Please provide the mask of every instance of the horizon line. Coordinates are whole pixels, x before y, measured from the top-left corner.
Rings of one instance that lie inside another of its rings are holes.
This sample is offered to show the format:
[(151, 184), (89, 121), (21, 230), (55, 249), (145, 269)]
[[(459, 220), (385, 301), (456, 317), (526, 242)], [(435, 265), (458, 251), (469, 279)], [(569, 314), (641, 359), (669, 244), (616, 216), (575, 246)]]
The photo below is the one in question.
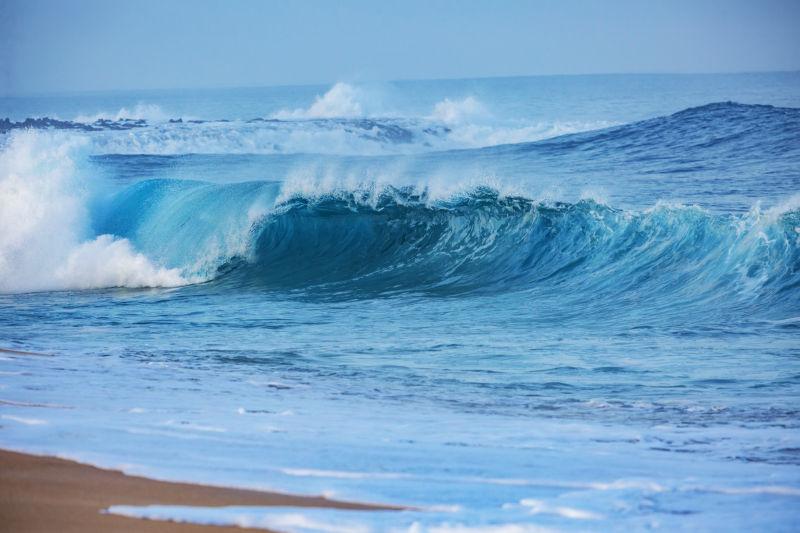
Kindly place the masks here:
[(747, 75), (780, 74), (800, 74), (800, 69), (788, 69), (784, 70), (761, 70), (702, 72), (621, 72), (587, 73), (531, 74), (429, 78), (399, 78), (384, 80), (375, 79), (356, 81), (347, 81), (346, 76), (335, 81), (299, 83), (252, 84), (238, 85), (221, 85), (188, 87), (184, 86), (136, 88), (78, 89), (69, 89), (50, 91), (32, 92), (0, 93), (1, 98), (50, 97), (116, 93), (176, 91), (204, 91), (235, 90), (302, 87), (332, 87), (338, 83), (359, 84), (398, 83), (409, 83), (431, 81), (471, 81), (497, 79), (574, 77), (629, 76), (724, 76)]

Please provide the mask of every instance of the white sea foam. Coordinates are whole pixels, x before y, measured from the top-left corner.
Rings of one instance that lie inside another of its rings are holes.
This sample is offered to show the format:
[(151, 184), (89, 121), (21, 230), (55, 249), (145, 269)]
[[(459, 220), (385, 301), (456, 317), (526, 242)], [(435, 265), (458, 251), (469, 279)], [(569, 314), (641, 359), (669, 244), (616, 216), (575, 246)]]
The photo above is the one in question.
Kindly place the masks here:
[(603, 518), (602, 515), (577, 508), (560, 505), (555, 505), (541, 500), (533, 499), (524, 499), (520, 501), (520, 505), (529, 509), (530, 514), (550, 514), (570, 519), (583, 520), (599, 520)]
[(134, 250), (130, 242), (107, 235), (93, 236), (89, 234), (87, 204), (90, 200), (90, 183), (81, 177), (76, 160), (87, 147), (84, 138), (61, 133), (24, 131), (13, 134), (0, 153), (0, 292), (15, 292), (112, 287), (136, 287), (177, 286), (187, 282), (176, 269), (167, 269), (153, 264), (144, 256)]
[(409, 478), (413, 476), (398, 473), (370, 472), (338, 471), (332, 470), (303, 469), (296, 468), (284, 468), (279, 471), (287, 475), (301, 477), (316, 477), (346, 479), (400, 479)]
[(447, 98), (435, 104), (433, 111), (429, 118), (434, 121), (438, 121), (447, 124), (457, 124), (477, 118), (484, 118), (489, 115), (488, 111), (484, 105), (474, 97), (469, 96), (461, 100), (451, 100)]
[(371, 527), (337, 515), (335, 519), (324, 520), (298, 512), (246, 512), (237, 508), (212, 508), (181, 506), (134, 506), (116, 505), (108, 508), (105, 512), (122, 516), (155, 520), (167, 520), (180, 523), (190, 523), (207, 525), (230, 526), (298, 532), (345, 533), (370, 533)]
[(368, 533), (372, 530), (368, 526), (359, 524), (354, 522), (342, 522), (338, 520), (332, 523), (310, 518), (300, 513), (285, 513), (272, 515), (259, 520), (248, 519), (247, 517), (239, 517), (234, 523), (236, 526), (245, 528), (250, 527), (267, 527), (279, 530), (298, 531), (313, 531), (323, 533)]
[(780, 496), (800, 497), (800, 488), (788, 486), (768, 485), (766, 486), (740, 487), (705, 487), (693, 489), (700, 491), (717, 493), (731, 495), (752, 495), (754, 494)]
[(164, 426), (174, 427), (181, 430), (194, 431), (213, 433), (224, 433), (228, 431), (224, 428), (192, 423), (185, 421), (168, 420), (163, 423)]
[(63, 264), (56, 269), (54, 279), (65, 287), (79, 289), (103, 287), (151, 287), (155, 286), (166, 287), (176, 286), (186, 283), (177, 269), (168, 269), (155, 266), (143, 254), (135, 252), (128, 240), (115, 238), (110, 235), (102, 235), (93, 240), (79, 244), (71, 251)]
[[(412, 118), (399, 120), (375, 118), (372, 125), (347, 121), (320, 121), (294, 120), (287, 122), (246, 122), (242, 121), (195, 123), (164, 123), (123, 131), (100, 131), (89, 134), (93, 143), (92, 152), (96, 154), (147, 154), (164, 155), (187, 154), (294, 154), (301, 153), (361, 155), (413, 154), (440, 150), (479, 148), (497, 145), (537, 141), (561, 135), (606, 127), (613, 123), (600, 121), (540, 121), (533, 123), (496, 124), (465, 121), (442, 128), (442, 123), (423, 118)], [(401, 127), (406, 133), (398, 138), (392, 138), (390, 132), (396, 132)]]
[(611, 126), (611, 122), (604, 121), (522, 120), (499, 120), (488, 107), (473, 96), (457, 99), (446, 98), (435, 104), (426, 115), (387, 116), (375, 102), (375, 95), (361, 87), (339, 82), (305, 108), (279, 110), (271, 116), (282, 122), (242, 120), (170, 123), (166, 120), (171, 117), (157, 105), (144, 103), (116, 111), (77, 116), (75, 120), (90, 124), (98, 120), (145, 119), (149, 125), (123, 131), (106, 130), (91, 133), (92, 153), (107, 154), (278, 154), (305, 153), (370, 155), (405, 154), (454, 149), (475, 148), (540, 140), (560, 135)]
[(317, 96), (314, 102), (307, 109), (281, 110), (275, 113), (272, 117), (283, 120), (290, 119), (342, 118), (362, 117), (363, 112), (362, 106), (359, 100), (360, 90), (348, 83), (338, 82), (323, 95)]
[[(800, 210), (800, 194), (794, 194), (782, 201), (773, 207), (765, 211), (768, 221), (774, 221), (782, 215), (788, 212)], [(795, 230), (800, 235), (800, 227), (796, 227)]]
[(604, 128), (614, 125), (614, 123), (605, 121), (541, 121), (532, 124), (508, 125), (497, 125), (470, 123), (463, 123), (453, 127), (448, 139), (452, 145), (462, 148), (476, 148), (508, 144), (538, 141), (563, 135)]
[(0, 415), (0, 419), (12, 421), (20, 423), (29, 426), (46, 425), (48, 422), (44, 420), (32, 418), (15, 416), (16, 415)]
[(165, 155), (188, 154), (284, 154), (307, 153), (377, 155), (401, 153), (412, 153), (430, 149), (419, 143), (394, 143), (380, 136), (377, 130), (330, 122), (310, 122), (302, 120), (289, 122), (258, 122), (248, 123), (243, 121), (215, 122), (196, 124), (158, 124), (154, 126), (123, 131), (92, 132), (94, 154), (146, 154)]
[(461, 524), (449, 524), (447, 523), (435, 526), (425, 527), (418, 523), (411, 526), (408, 530), (409, 533), (547, 533), (555, 530), (531, 524), (518, 523), (494, 525), (469, 526)]
[(608, 127), (616, 124), (609, 121), (563, 121), (559, 120), (528, 122), (514, 121), (497, 121), (488, 108), (474, 96), (468, 96), (460, 100), (453, 100), (446, 98), (435, 105), (432, 112), (426, 118), (429, 122), (446, 124), (451, 129), (446, 139), (451, 147), (466, 148), (474, 148), (536, 141), (567, 134)]
[[(289, 511), (278, 509), (233, 507), (217, 508), (182, 506), (139, 506), (116, 505), (108, 508), (105, 512), (122, 516), (155, 520), (168, 520), (173, 522), (248, 528), (262, 528), (299, 533), (315, 532), (326, 533), (367, 533), (377, 531), (385, 531), (415, 533), (546, 533), (554, 530), (527, 523), (518, 523), (471, 525), (450, 522), (430, 523), (430, 519), (417, 521), (403, 513), (390, 516), (379, 513), (367, 513), (363, 511), (349, 511), (322, 509), (312, 509), (301, 511)], [(396, 525), (392, 526), (388, 519), (395, 518)]]
[(493, 175), (478, 175), (470, 177), (455, 176), (445, 171), (428, 175), (421, 179), (410, 181), (404, 176), (402, 167), (393, 169), (387, 168), (365, 180), (363, 174), (349, 172), (334, 166), (315, 167), (314, 165), (293, 170), (282, 183), (280, 193), (276, 200), (277, 204), (299, 197), (312, 199), (330, 196), (349, 195), (356, 193), (363, 205), (375, 206), (383, 194), (391, 193), (394, 187), (412, 187), (417, 194), (424, 193), (428, 202), (447, 200), (470, 194), (478, 188), (490, 188), (497, 192), (499, 197), (520, 196), (531, 198), (538, 198), (529, 186), (509, 180), (502, 180)]

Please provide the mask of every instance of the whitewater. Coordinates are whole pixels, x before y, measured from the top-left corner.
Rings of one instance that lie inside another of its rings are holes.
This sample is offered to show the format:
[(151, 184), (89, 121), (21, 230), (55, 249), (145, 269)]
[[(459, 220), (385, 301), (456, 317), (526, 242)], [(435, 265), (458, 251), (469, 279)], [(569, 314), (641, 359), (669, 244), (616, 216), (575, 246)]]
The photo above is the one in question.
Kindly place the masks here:
[(44, 359), (0, 354), (0, 447), (67, 457), (159, 478), (270, 489), (414, 507), (401, 513), (241, 508), (117, 507), (110, 511), (123, 515), (303, 531), (482, 531), (751, 530), (792, 531), (800, 516), (800, 94), (798, 73), (769, 74), (580, 76), (335, 84), (331, 86), (63, 95), (0, 98), (0, 347), (53, 355)]

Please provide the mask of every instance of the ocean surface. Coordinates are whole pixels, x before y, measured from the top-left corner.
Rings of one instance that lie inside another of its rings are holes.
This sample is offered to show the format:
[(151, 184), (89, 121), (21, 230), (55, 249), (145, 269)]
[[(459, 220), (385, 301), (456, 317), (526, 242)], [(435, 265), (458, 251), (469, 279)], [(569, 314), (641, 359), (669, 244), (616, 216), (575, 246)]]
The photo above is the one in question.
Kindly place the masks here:
[(335, 84), (330, 86), (73, 94), (0, 98), (0, 177), (0, 347), (47, 355), (0, 354), (0, 447), (71, 458), (158, 478), (268, 489), (414, 507), (400, 513), (248, 508), (115, 507), (112, 512), (142, 517), (265, 526), (284, 531), (526, 532), (531, 531), (796, 531), (800, 525), (800, 74), (578, 76)]

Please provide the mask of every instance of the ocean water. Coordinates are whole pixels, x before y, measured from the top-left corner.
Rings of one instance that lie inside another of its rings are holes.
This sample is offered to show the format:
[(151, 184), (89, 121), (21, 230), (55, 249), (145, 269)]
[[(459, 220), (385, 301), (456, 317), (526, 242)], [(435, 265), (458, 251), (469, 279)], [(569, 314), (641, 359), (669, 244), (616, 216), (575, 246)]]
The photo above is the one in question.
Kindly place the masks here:
[(0, 347), (46, 355), (0, 354), (0, 447), (57, 455), (159, 478), (270, 489), (413, 507), (399, 513), (247, 508), (115, 507), (111, 512), (144, 517), (271, 527), (286, 531), (701, 531), (796, 531), (800, 522), (800, 73), (771, 74), (582, 76), (339, 84), (333, 86), (59, 95), (0, 99), (0, 199)]

